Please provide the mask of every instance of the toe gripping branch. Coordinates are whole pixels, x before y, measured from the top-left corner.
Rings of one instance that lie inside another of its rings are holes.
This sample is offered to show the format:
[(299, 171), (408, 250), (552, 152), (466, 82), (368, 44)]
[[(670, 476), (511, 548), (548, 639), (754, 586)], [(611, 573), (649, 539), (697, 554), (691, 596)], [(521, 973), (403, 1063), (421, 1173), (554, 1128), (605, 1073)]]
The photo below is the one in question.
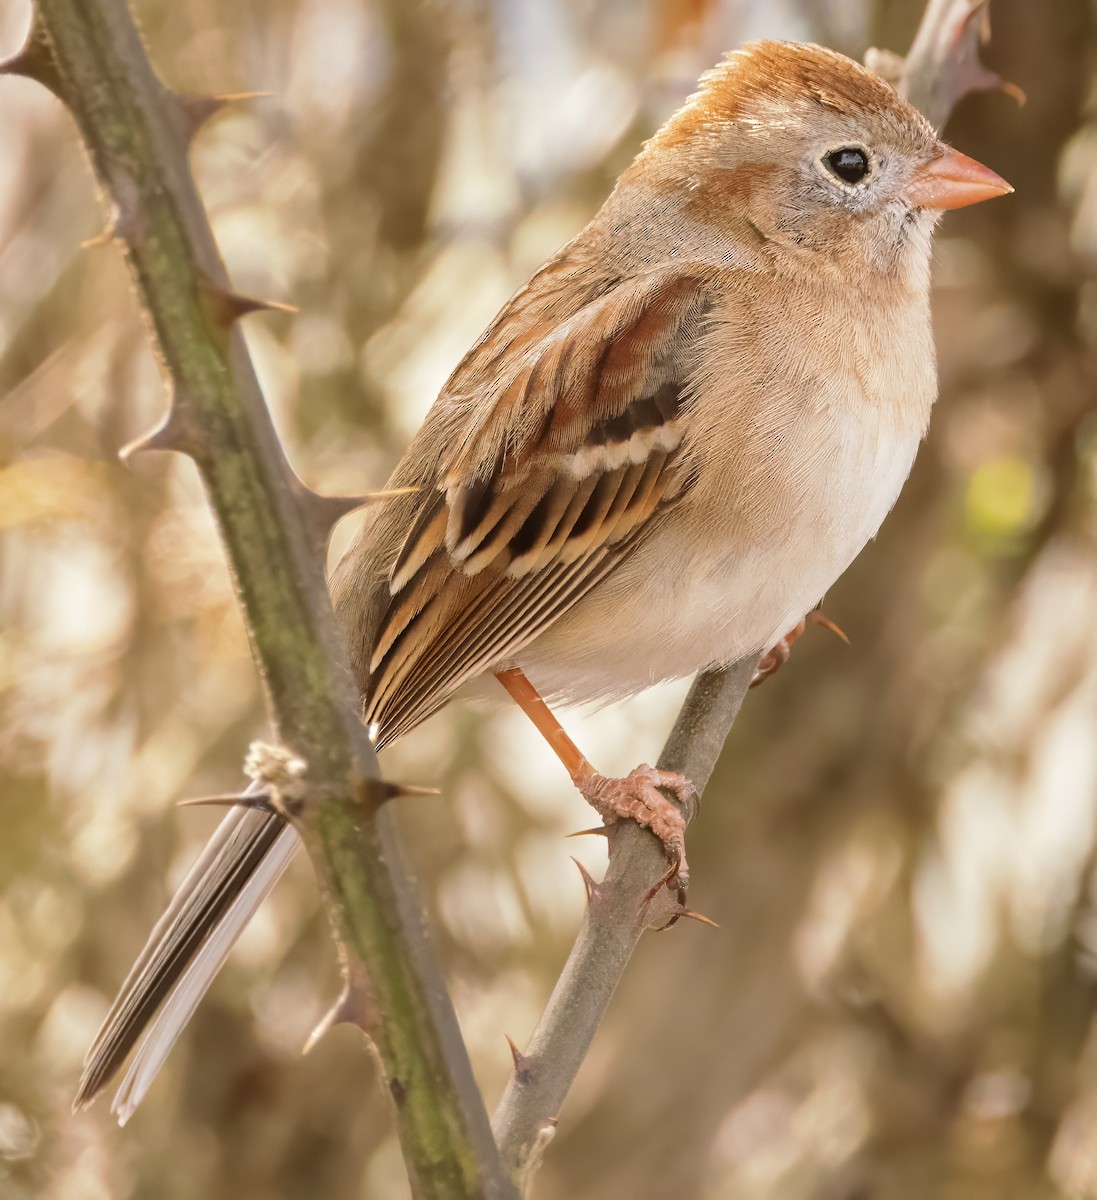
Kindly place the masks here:
[[(662, 845), (669, 866), (645, 895), (640, 910), (645, 915), (656, 896), (666, 887), (676, 893), (676, 901), (659, 930), (671, 926), (682, 916), (716, 924), (686, 907), (685, 900), (689, 877), (685, 848), (685, 817), (681, 808), (697, 802), (697, 790), (691, 780), (679, 772), (660, 770), (643, 763), (621, 779), (600, 775), (580, 751), (519, 667), (497, 673), (497, 678), (538, 729), (567, 771), (576, 787), (605, 822), (604, 826), (580, 832), (609, 836), (614, 826), (625, 819), (651, 831)], [(593, 904), (601, 897), (601, 886), (594, 881), (584, 866), (576, 860), (586, 890), (588, 903)], [(669, 791), (677, 803), (666, 795)]]
[(793, 645), (804, 633), (809, 624), (818, 625), (830, 631), (846, 645), (850, 644), (848, 637), (840, 627), (820, 610), (816, 609), (807, 614), (797, 625), (782, 637), (760, 659), (750, 684), (752, 688), (758, 686), (771, 676), (790, 659)]

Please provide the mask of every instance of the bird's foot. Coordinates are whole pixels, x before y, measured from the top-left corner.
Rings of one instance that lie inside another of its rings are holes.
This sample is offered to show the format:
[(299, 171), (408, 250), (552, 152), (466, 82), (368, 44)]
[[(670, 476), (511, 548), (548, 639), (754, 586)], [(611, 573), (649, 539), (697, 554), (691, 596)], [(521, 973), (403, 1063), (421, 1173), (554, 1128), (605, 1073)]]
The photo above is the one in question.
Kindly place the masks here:
[(776, 672), (790, 657), (793, 644), (805, 631), (808, 624), (816, 624), (828, 629), (848, 645), (849, 639), (839, 626), (819, 610), (813, 610), (791, 630), (787, 633), (760, 659), (750, 686), (758, 686)]
[(685, 851), (685, 820), (680, 810), (659, 789), (669, 790), (682, 805), (696, 798), (696, 788), (690, 780), (677, 772), (665, 771), (643, 764), (622, 778), (609, 778), (592, 771), (576, 782), (583, 797), (602, 817), (607, 826), (621, 819), (630, 819), (653, 833), (662, 844), (668, 861), (668, 869), (650, 894), (655, 895), (664, 885), (677, 889), (682, 900), (689, 880), (689, 871)]
[(777, 641), (759, 661), (750, 685), (752, 688), (758, 686), (780, 669), (790, 658), (793, 644), (806, 630), (806, 618)]

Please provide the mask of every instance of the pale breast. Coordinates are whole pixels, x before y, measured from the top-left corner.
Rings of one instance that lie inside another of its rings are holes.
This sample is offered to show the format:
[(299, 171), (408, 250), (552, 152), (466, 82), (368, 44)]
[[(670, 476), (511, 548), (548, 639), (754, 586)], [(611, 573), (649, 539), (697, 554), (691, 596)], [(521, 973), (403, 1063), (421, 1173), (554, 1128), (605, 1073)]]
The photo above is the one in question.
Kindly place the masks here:
[(937, 388), (927, 304), (912, 302), (897, 310), (859, 313), (856, 320), (841, 321), (822, 298), (801, 298), (795, 312), (775, 312), (756, 291), (748, 308), (715, 323), (699, 367), (688, 423), (698, 482), (632, 559), (521, 654), (519, 661), (546, 695), (571, 700), (610, 699), (769, 647), (811, 609), (876, 532), (907, 479)]

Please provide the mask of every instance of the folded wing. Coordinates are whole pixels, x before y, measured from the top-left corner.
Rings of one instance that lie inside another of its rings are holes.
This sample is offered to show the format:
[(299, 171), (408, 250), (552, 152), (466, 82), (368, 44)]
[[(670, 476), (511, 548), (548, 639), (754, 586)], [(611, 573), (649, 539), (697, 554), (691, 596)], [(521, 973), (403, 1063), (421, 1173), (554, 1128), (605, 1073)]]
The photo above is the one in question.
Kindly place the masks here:
[(507, 310), (455, 373), (431, 417), (445, 424), (449, 443), (409, 507), (405, 533), (384, 584), (385, 595), (361, 656), (366, 719), (377, 727), (381, 744), (399, 736), (443, 704), (464, 682), (507, 661), (577, 602), (634, 550), (692, 481), (683, 457), (683, 407), (688, 403), (691, 363), (709, 303), (704, 275), (659, 271), (618, 282), (560, 319), (507, 323)]

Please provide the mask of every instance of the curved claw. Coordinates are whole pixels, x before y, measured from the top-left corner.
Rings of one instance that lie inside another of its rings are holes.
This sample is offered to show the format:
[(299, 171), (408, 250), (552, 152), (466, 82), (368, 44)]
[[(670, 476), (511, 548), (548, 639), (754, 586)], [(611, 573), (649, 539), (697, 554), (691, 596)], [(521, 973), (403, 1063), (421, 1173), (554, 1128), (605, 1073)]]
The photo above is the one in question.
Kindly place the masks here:
[(775, 643), (760, 659), (753, 678), (750, 684), (751, 688), (758, 686), (776, 672), (790, 658), (793, 645), (806, 630), (808, 624), (818, 625), (828, 630), (840, 639), (846, 645), (850, 645), (850, 639), (840, 627), (820, 610), (816, 609), (808, 613), (798, 624)]

